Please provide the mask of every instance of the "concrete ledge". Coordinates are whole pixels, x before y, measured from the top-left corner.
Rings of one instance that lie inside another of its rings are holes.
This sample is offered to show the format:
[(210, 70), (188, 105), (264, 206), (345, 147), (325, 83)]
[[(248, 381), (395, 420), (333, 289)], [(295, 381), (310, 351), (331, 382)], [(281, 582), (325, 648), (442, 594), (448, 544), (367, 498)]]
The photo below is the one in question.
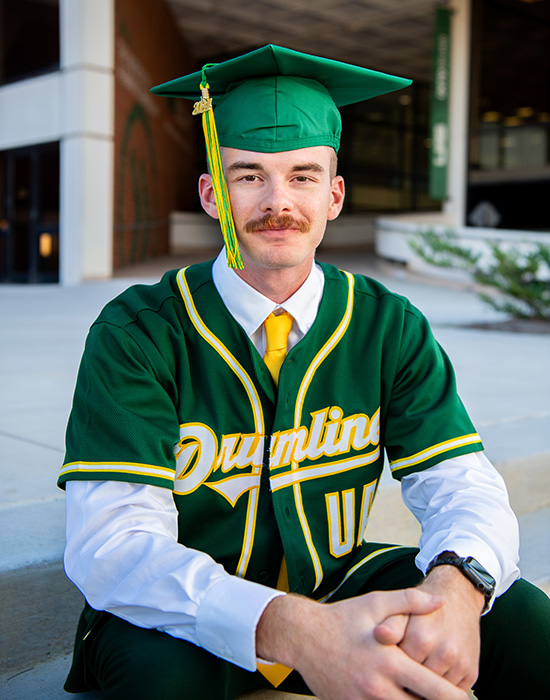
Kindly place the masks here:
[(60, 562), (56, 562), (39, 566), (32, 566), (2, 573), (0, 577), (0, 598), (2, 605), (0, 640), (0, 671), (2, 675), (31, 666), (35, 663), (46, 661), (50, 658), (71, 652), (78, 618), (83, 605), (83, 597), (66, 577)]
[[(3, 607), (0, 635), (0, 673), (5, 674), (71, 652), (77, 620), (83, 603), (82, 595), (65, 576), (60, 558), (43, 563), (38, 559), (35, 564), (0, 573), (0, 597)], [(528, 458), (528, 469), (525, 459), (511, 460), (496, 465), (508, 484), (513, 506), (520, 519), (522, 546), (521, 566), (526, 577), (546, 590), (550, 590), (550, 552), (545, 556), (549, 546), (545, 535), (550, 529), (550, 455), (544, 454)], [(370, 541), (392, 542), (414, 546), (418, 543), (420, 528), (416, 520), (402, 503), (399, 484), (390, 478), (381, 483), (367, 530)]]
[(508, 490), (512, 507), (518, 517), (546, 508), (550, 507), (550, 454), (544, 453), (533, 456), (496, 462), (496, 467), (505, 480)]
[[(102, 700), (103, 694), (99, 691), (95, 691), (78, 694), (68, 694), (63, 689), (63, 685), (70, 663), (70, 656), (62, 656), (44, 663), (40, 663), (23, 668), (16, 674), (0, 675), (0, 700), (72, 700)], [(242, 696), (237, 700), (311, 700), (315, 697), (288, 693), (275, 690), (265, 690), (252, 691)]]
[[(61, 689), (70, 664), (70, 657), (77, 620), (82, 604), (82, 597), (75, 587), (66, 579), (60, 561), (45, 565), (25, 568), (0, 575), (0, 594), (3, 606), (0, 635), (0, 700), (67, 700), (71, 697)], [(550, 529), (550, 507), (520, 516), (520, 528), (522, 540), (522, 567), (527, 578), (538, 585), (550, 596), (550, 545), (547, 534)], [(407, 522), (408, 513), (396, 498), (395, 507), (391, 505), (387, 495), (390, 491), (389, 486), (380, 502), (385, 505), (378, 510), (378, 519), (369, 524), (370, 537), (387, 541), (411, 541), (406, 543), (415, 544), (416, 521)], [(243, 696), (238, 700), (305, 700), (306, 696), (284, 693), (273, 690), (260, 690)], [(75, 696), (79, 700), (101, 700), (101, 693), (88, 693)], [(399, 497), (399, 489), (396, 483), (395, 495)]]
[[(221, 240), (220, 223), (203, 212), (172, 212), (170, 216), (170, 249), (173, 254), (188, 253), (197, 249), (206, 248), (219, 249)], [(374, 217), (370, 215), (342, 215), (333, 221), (329, 222), (323, 242), (323, 249), (337, 247), (373, 247), (375, 238), (374, 229)]]
[[(411, 269), (451, 279), (469, 280), (469, 274), (458, 270), (444, 269), (427, 263), (414, 252), (410, 246), (410, 242), (416, 234), (429, 229), (442, 235), (451, 229), (458, 234), (461, 244), (477, 253), (481, 253), (483, 259), (488, 260), (492, 257), (486, 243), (496, 243), (505, 249), (514, 248), (526, 253), (534, 250), (537, 244), (550, 245), (550, 233), (467, 226), (458, 226), (451, 216), (436, 212), (425, 212), (378, 218), (375, 223), (375, 251), (380, 257), (405, 264)], [(544, 273), (544, 278), (548, 279), (548, 270)]]

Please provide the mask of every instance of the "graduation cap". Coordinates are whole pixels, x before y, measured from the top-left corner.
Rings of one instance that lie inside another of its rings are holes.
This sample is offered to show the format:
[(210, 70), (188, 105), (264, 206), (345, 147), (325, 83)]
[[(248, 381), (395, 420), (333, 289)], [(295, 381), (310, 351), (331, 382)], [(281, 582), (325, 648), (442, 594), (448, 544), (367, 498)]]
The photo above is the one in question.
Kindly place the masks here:
[(223, 146), (258, 152), (271, 153), (323, 145), (339, 149), (341, 130), (341, 119), (338, 107), (363, 101), (410, 85), (412, 81), (350, 64), (302, 53), (278, 46), (270, 45), (218, 64), (206, 64), (202, 70), (156, 86), (150, 91), (157, 95), (195, 100), (194, 114), (202, 114), (207, 152), (219, 216), (230, 267), (243, 267), (236, 240), (219, 147)]

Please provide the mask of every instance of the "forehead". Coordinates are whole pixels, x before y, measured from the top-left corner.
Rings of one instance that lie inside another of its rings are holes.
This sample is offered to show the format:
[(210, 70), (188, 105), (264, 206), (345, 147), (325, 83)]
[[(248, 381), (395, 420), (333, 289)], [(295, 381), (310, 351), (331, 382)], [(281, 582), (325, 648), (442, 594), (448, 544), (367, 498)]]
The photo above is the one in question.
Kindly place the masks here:
[(281, 169), (288, 170), (309, 164), (319, 166), (329, 173), (331, 161), (334, 156), (334, 149), (327, 146), (317, 146), (274, 153), (267, 153), (224, 147), (220, 149), (225, 169), (237, 165), (248, 166), (260, 166), (263, 170)]

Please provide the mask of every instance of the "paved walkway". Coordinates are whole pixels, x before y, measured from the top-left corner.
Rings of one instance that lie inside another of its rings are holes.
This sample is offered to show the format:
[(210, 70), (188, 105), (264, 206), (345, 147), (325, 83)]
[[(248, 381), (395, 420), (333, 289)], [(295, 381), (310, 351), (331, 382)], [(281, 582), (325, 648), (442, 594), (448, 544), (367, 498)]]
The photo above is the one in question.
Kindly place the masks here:
[[(186, 265), (186, 259), (172, 259), (121, 273), (115, 280), (86, 283), (69, 289), (57, 286), (0, 286), (0, 470), (0, 594), (4, 603), (0, 635), (0, 699), (67, 698), (62, 692), (51, 694), (51, 687), (59, 688), (63, 655), (69, 651), (72, 628), (68, 634), (65, 613), (59, 613), (63, 628), (53, 633), (51, 625), (40, 631), (40, 614), (61, 595), (59, 587), (68, 585), (58, 576), (64, 541), (64, 495), (54, 485), (63, 456), (64, 430), (71, 403), (73, 387), (87, 329), (104, 304), (131, 283), (156, 281), (164, 269)], [(393, 290), (408, 297), (427, 314), (438, 339), (446, 349), (455, 365), (460, 393), (483, 438), (488, 455), (507, 476), (513, 504), (522, 512), (526, 541), (539, 543), (521, 551), (530, 578), (550, 581), (550, 547), (548, 538), (541, 536), (542, 522), (548, 533), (550, 517), (550, 335), (487, 330), (470, 327), (474, 323), (490, 323), (503, 318), (480, 302), (466, 285), (412, 277), (400, 268), (377, 264), (368, 253), (325, 253), (320, 256), (346, 269), (373, 275)], [(30, 620), (37, 631), (34, 636), (43, 639), (19, 641)], [(6, 615), (6, 599), (12, 600), (13, 613)], [(55, 660), (37, 668), (37, 660)], [(43, 652), (44, 637), (48, 640), (49, 651)], [(39, 690), (49, 681), (50, 692)], [(3, 681), (10, 677), (9, 691)]]

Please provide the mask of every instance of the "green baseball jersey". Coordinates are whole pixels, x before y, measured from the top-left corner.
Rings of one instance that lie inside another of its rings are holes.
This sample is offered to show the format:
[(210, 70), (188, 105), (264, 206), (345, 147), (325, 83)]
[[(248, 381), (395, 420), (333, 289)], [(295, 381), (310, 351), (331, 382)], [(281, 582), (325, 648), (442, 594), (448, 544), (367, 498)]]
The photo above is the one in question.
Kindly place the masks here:
[(367, 520), (382, 470), (385, 449), (395, 478), (430, 467), (446, 459), (483, 449), (457, 393), (451, 363), (434, 338), (425, 317), (407, 301), (373, 280), (323, 264), (325, 287), (316, 320), (304, 338), (291, 349), (283, 363), (277, 388), (256, 348), (226, 308), (213, 283), (210, 262), (167, 273), (156, 286), (135, 285), (106, 306), (90, 331), (80, 369), (67, 434), (66, 458), (58, 483), (71, 479), (128, 481), (172, 488), (179, 516), (179, 541), (209, 554), (230, 573), (275, 586), (283, 551), (286, 557), (290, 590), (326, 600), (355, 594), (381, 550), (368, 545)]

